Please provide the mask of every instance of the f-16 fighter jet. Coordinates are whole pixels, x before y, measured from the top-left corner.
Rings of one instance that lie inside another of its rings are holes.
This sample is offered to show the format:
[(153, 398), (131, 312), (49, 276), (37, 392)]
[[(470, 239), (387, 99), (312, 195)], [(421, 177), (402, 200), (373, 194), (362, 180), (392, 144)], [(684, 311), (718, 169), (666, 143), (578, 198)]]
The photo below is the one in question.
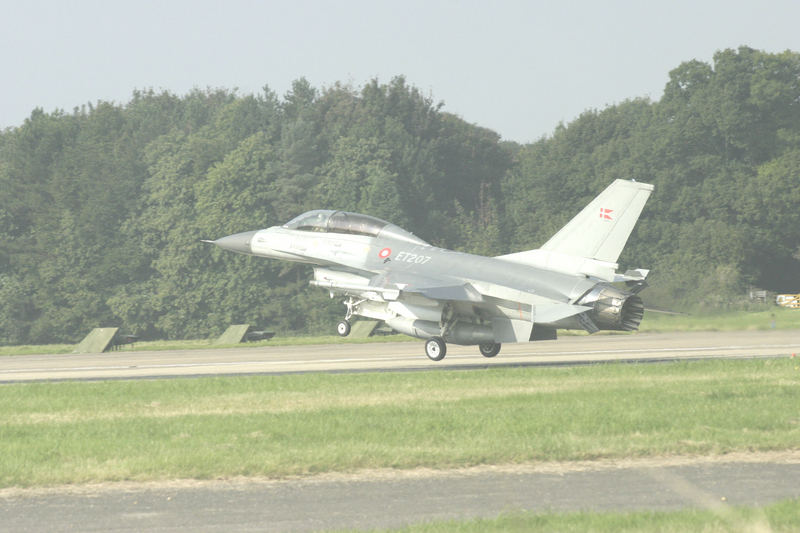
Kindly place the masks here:
[(380, 320), (396, 331), (425, 340), (425, 355), (435, 362), (444, 359), (447, 343), (478, 346), (485, 358), (498, 355), (502, 343), (556, 339), (557, 329), (578, 329), (592, 333), (602, 330), (637, 330), (645, 310), (638, 292), (645, 287), (648, 270), (639, 269), (617, 274), (619, 256), (654, 186), (648, 184), (617, 179), (539, 249), (494, 257), (485, 257), (438, 248), (397, 226), (374, 217), (342, 211), (316, 210), (302, 214), (283, 225), (231, 235), (210, 242), (233, 252), (311, 264), (315, 277), (309, 283), (345, 297), (346, 315), (337, 326), (338, 335), (348, 336), (354, 315)]

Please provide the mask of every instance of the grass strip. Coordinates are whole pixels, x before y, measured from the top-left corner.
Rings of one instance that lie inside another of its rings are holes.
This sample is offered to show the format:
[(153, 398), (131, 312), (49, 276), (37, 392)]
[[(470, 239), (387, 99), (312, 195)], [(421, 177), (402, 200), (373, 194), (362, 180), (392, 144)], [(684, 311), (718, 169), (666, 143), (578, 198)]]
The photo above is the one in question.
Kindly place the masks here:
[[(293, 346), (339, 344), (358, 344), (415, 341), (419, 340), (405, 335), (395, 334), (360, 338), (352, 337), (344, 338), (337, 335), (323, 336), (298, 336), (276, 337), (270, 340), (225, 345), (213, 344), (213, 340), (202, 339), (141, 341), (134, 344), (121, 346), (121, 351), (150, 351), (237, 348), (254, 348), (266, 346)], [(51, 345), (34, 345), (0, 346), (0, 356), (43, 354), (66, 354), (75, 352), (76, 344), (53, 344)]]
[(800, 310), (771, 306), (757, 311), (741, 311), (718, 313), (672, 315), (645, 311), (645, 316), (638, 331), (645, 332), (677, 332), (700, 331), (750, 331), (778, 329), (800, 329)]
[(493, 519), (479, 519), (464, 521), (441, 521), (409, 526), (397, 529), (383, 529), (374, 531), (384, 533), (523, 533), (550, 532), (638, 533), (642, 532), (663, 533), (683, 533), (689, 531), (700, 531), (704, 533), (795, 532), (800, 528), (800, 500), (794, 499), (756, 507), (722, 507), (712, 510), (648, 511), (626, 512), (509, 513)]
[(0, 488), (109, 481), (254, 476), (280, 477), (371, 468), (448, 468), (475, 465), (689, 454), (722, 454), (735, 451), (797, 450), (800, 439), (800, 366), (796, 360), (788, 359), (682, 362), (654, 365), (611, 364), (571, 368), (529, 368), (372, 374), (263, 376), (170, 380), (7, 384), (0, 387)]

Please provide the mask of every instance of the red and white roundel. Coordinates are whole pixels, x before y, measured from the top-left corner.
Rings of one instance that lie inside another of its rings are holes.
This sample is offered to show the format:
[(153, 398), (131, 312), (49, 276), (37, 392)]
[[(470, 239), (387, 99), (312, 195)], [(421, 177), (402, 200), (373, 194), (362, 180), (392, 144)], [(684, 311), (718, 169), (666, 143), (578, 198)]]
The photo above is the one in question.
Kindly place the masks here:
[(378, 254), (381, 259), (384, 259), (390, 256), (392, 252), (390, 248), (384, 248)]

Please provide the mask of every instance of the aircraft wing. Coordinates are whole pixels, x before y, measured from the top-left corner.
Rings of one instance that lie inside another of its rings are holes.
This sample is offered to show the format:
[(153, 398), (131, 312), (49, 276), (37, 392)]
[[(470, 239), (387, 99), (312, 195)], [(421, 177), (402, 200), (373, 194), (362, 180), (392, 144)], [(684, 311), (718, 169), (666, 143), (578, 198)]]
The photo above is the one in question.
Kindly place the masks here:
[(514, 305), (520, 304), (531, 307), (534, 322), (550, 323), (591, 310), (591, 307), (581, 306), (555, 300), (499, 284), (479, 281), (468, 281), (443, 275), (435, 277), (418, 275), (406, 272), (384, 272), (368, 278), (364, 276), (332, 269), (317, 267), (315, 271), (315, 279), (311, 283), (316, 286), (353, 294), (358, 294), (369, 298), (369, 294), (379, 295), (382, 299), (392, 301), (397, 300), (402, 292), (419, 294), (428, 298), (441, 301), (461, 301), (479, 304), (491, 301)]
[(480, 302), (486, 302), (488, 298), (514, 304), (531, 305), (533, 322), (552, 323), (590, 310), (593, 308), (558, 301), (545, 297), (494, 283), (475, 281), (467, 282), (445, 276), (435, 278), (396, 272), (380, 274), (370, 281), (370, 285), (382, 289), (396, 289), (403, 292), (414, 292), (435, 300)]
[(483, 301), (481, 294), (469, 283), (461, 280), (444, 277), (436, 278), (401, 272), (386, 272), (378, 275), (371, 279), (369, 285), (382, 289), (393, 289), (405, 292), (417, 293), (434, 300), (464, 301), (477, 302)]
[(434, 300), (479, 302), (483, 300), (481, 294), (472, 287), (470, 283), (446, 277), (436, 278), (401, 272), (386, 272), (369, 277), (363, 273), (354, 273), (331, 268), (316, 267), (315, 272), (315, 279), (311, 281), (311, 285), (351, 294), (358, 294), (368, 298), (370, 294), (378, 295), (385, 300), (397, 300), (402, 292), (417, 293)]

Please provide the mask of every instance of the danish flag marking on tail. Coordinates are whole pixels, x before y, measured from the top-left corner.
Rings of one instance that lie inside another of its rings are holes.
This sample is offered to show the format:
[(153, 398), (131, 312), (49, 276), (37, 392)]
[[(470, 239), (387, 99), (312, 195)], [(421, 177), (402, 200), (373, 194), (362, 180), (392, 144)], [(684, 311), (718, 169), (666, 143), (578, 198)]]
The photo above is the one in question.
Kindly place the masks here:
[(609, 220), (613, 220), (611, 214), (614, 210), (605, 208), (600, 208), (600, 213), (599, 217), (602, 219)]

